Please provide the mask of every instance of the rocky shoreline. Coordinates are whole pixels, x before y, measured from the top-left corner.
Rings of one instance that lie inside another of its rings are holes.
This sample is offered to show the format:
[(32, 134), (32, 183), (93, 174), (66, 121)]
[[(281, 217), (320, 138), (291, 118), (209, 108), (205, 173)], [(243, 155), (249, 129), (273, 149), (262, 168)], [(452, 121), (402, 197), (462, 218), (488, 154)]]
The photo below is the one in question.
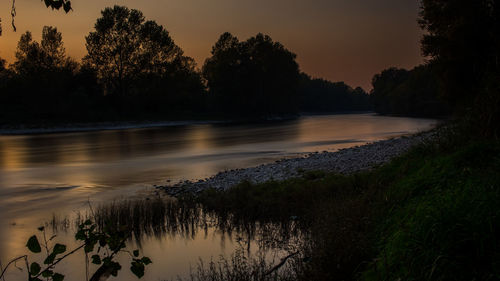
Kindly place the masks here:
[(344, 149), (334, 152), (312, 153), (300, 158), (296, 158), (279, 160), (274, 163), (261, 165), (256, 167), (232, 170), (220, 172), (214, 176), (203, 180), (196, 181), (186, 181), (172, 185), (162, 186), (157, 186), (157, 188), (162, 190), (171, 196), (177, 196), (184, 193), (198, 193), (207, 188), (214, 188), (220, 190), (225, 190), (234, 186), (244, 181), (249, 181), (253, 183), (261, 183), (272, 180), (282, 180), (299, 177), (308, 171), (317, 171), (334, 172), (344, 174), (348, 174), (367, 170), (381, 165), (400, 155), (416, 145), (429, 140), (435, 135), (435, 131), (431, 131), (414, 135), (379, 141), (360, 146)]

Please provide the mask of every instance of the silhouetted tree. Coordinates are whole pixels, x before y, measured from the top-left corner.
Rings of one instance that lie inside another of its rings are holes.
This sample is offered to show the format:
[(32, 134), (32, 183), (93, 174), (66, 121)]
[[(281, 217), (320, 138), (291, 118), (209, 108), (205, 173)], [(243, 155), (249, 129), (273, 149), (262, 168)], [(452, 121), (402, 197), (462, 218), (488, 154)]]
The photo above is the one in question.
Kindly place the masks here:
[(443, 84), (443, 88), (450, 101), (457, 105), (459, 110), (464, 110), (472, 107), (481, 120), (481, 124), (485, 125), (485, 129), (497, 126), (500, 122), (499, 116), (500, 96), (500, 67), (499, 63), (500, 47), (500, 0), (421, 0), (420, 26), (428, 33), (422, 38), (422, 49), (424, 54), (431, 57), (437, 68)]
[(298, 88), (299, 76), (298, 65), (295, 60), (296, 56), (279, 43), (274, 41), (267, 35), (259, 34), (241, 43), (236, 37), (229, 33), (223, 33), (212, 49), (212, 56), (206, 60), (202, 73), (207, 82), (214, 108), (220, 111), (232, 114), (262, 116), (277, 114), (294, 113), (298, 111)]
[(414, 116), (443, 116), (450, 113), (449, 107), (441, 98), (439, 84), (434, 66), (431, 64), (418, 66), (409, 71), (404, 69), (392, 68), (387, 69), (375, 75), (372, 81), (373, 89), (370, 95), (375, 111), (382, 114), (390, 114)]
[(68, 106), (71, 94), (74, 90), (74, 75), (78, 68), (78, 64), (66, 56), (61, 34), (55, 27), (43, 27), (42, 38), (40, 43), (33, 41), (31, 33), (28, 31), (20, 37), (16, 53), (16, 60), (12, 66), (16, 75), (11, 79), (15, 80), (15, 90), (12, 90), (10, 100), (15, 104), (22, 107), (26, 112), (25, 116), (36, 116), (36, 118), (51, 119), (61, 115), (65, 112), (73, 112)]
[(369, 96), (362, 88), (358, 87), (354, 89), (343, 82), (332, 82), (322, 79), (313, 79), (309, 76), (305, 74), (301, 74), (300, 93), (300, 107), (301, 111), (312, 112), (337, 112), (370, 110), (371, 108)]
[(194, 61), (190, 58), (183, 56), (183, 52), (173, 41), (166, 30), (153, 21), (146, 22), (142, 12), (121, 6), (115, 6), (111, 8), (107, 8), (101, 12), (103, 16), (98, 19), (95, 25), (95, 31), (90, 33), (86, 38), (86, 45), (88, 53), (83, 59), (84, 63), (97, 70), (98, 77), (105, 83), (109, 92), (123, 94), (129, 91), (129, 87), (132, 81), (140, 76), (149, 75), (164, 75), (179, 70), (194, 71)]
[(45, 26), (42, 32), (42, 39), (40, 44), (32, 40), (31, 32), (28, 31), (22, 35), (18, 44), (14, 66), (16, 71), (21, 74), (31, 74), (38, 73), (42, 71), (51, 71), (64, 68), (71, 70), (76, 68), (75, 62), (66, 56), (61, 33), (57, 31), (57, 28)]
[(144, 15), (140, 11), (121, 6), (103, 9), (101, 18), (97, 19), (95, 30), (86, 37), (86, 45), (88, 53), (82, 61), (87, 68), (94, 69), (100, 82), (104, 85), (106, 92), (119, 106), (120, 111), (162, 112), (169, 110), (177, 110), (191, 106), (195, 107), (204, 90), (200, 74), (195, 71), (196, 64), (193, 59), (183, 55), (183, 51), (174, 43), (167, 30), (153, 21), (145, 21)]

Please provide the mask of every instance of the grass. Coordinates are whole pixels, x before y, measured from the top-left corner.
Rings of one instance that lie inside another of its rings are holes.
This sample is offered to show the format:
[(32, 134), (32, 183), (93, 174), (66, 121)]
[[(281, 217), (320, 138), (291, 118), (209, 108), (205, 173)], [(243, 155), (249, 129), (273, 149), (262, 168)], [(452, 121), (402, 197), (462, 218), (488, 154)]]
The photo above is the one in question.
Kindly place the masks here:
[[(386, 193), (389, 206), (376, 231), (377, 235), (378, 253), (375, 260), (362, 276), (367, 280), (500, 280), (500, 146), (498, 142), (476, 142), (446, 153), (441, 153), (437, 149), (421, 148), (412, 152), (405, 160), (414, 159), (416, 167), (407, 172), (405, 176), (392, 184)], [(394, 169), (402, 164), (397, 162), (392, 164)]]

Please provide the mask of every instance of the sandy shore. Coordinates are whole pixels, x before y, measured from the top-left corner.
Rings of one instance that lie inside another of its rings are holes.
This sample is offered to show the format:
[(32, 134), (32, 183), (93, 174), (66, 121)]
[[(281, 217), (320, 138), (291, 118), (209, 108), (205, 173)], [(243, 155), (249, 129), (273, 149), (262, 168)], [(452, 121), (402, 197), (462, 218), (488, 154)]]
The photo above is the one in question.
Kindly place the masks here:
[(213, 188), (221, 190), (227, 189), (243, 181), (249, 181), (255, 183), (260, 183), (272, 180), (283, 180), (302, 176), (305, 171), (317, 171), (334, 172), (345, 174), (368, 170), (372, 168), (383, 164), (409, 150), (411, 147), (430, 139), (434, 135), (433, 131), (429, 132), (386, 140), (379, 141), (361, 146), (344, 149), (334, 152), (313, 153), (300, 158), (296, 158), (279, 160), (274, 163), (261, 165), (256, 167), (232, 170), (220, 172), (212, 177), (194, 182), (195, 181), (187, 181), (168, 186), (161, 186), (157, 187), (172, 196), (188, 192), (197, 193), (207, 188)]

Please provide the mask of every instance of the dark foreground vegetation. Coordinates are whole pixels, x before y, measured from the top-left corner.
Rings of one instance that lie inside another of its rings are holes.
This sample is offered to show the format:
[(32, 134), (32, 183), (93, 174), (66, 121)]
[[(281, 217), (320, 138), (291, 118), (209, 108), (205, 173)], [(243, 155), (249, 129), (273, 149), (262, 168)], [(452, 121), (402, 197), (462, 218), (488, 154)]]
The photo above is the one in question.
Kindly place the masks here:
[[(305, 237), (298, 249), (299, 255), (293, 257), (290, 266), (278, 275), (278, 280), (474, 280), (495, 280), (499, 278), (500, 201), (500, 143), (496, 141), (472, 140), (458, 133), (455, 129), (442, 129), (434, 141), (422, 145), (390, 163), (371, 172), (347, 176), (319, 173), (307, 173), (300, 179), (255, 185), (244, 183), (226, 192), (207, 191), (195, 199), (202, 204), (203, 208), (221, 214), (230, 214), (236, 221), (273, 222), (296, 220)], [(250, 269), (242, 280), (276, 280), (270, 277), (259, 276)], [(203, 278), (199, 273), (194, 280), (210, 280), (218, 273), (206, 268)]]

